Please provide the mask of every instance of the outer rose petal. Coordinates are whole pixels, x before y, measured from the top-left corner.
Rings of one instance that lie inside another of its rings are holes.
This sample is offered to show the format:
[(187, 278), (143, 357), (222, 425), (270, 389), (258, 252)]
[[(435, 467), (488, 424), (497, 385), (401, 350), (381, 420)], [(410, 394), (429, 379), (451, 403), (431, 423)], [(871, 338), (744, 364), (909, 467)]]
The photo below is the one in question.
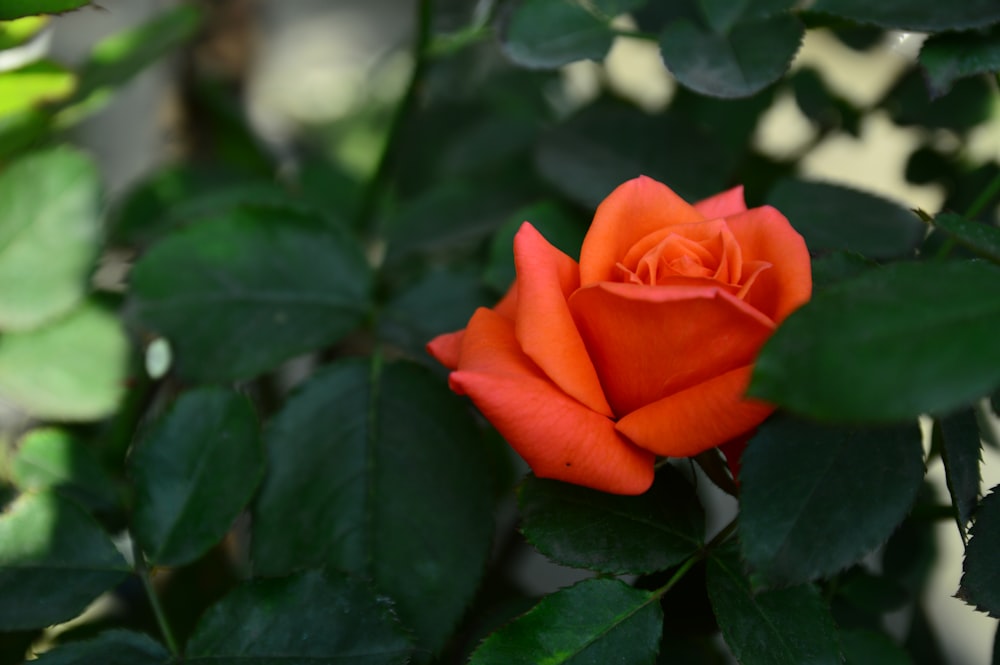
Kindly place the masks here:
[(556, 479), (615, 494), (641, 494), (652, 484), (654, 458), (652, 454), (633, 445), (616, 432), (612, 421), (589, 409), (565, 394), (545, 377), (519, 347), (511, 323), (491, 310), (478, 309), (466, 330), (461, 357), (461, 368), (450, 375), (450, 384), (455, 391), (469, 396), (477, 407), (540, 477)]
[(690, 457), (730, 440), (757, 426), (774, 411), (774, 407), (764, 403), (743, 398), (753, 367), (748, 365), (734, 370), (642, 408), (619, 420), (616, 428), (637, 445), (659, 455), (674, 457)]
[(459, 362), (461, 348), (464, 336), (464, 329), (457, 331), (443, 334), (436, 337), (426, 344), (426, 349), (430, 355), (451, 371), (457, 369)]
[(758, 312), (718, 286), (704, 286), (709, 281), (680, 278), (676, 283), (693, 285), (651, 286), (616, 283), (603, 283), (580, 289), (570, 298), (570, 306), (594, 363), (608, 399), (618, 416), (623, 417), (653, 402), (750, 363), (773, 330), (773, 324)]
[(746, 301), (779, 324), (788, 314), (809, 300), (812, 290), (812, 281), (810, 257), (805, 242), (781, 213), (772, 207), (763, 206), (729, 217), (727, 223), (742, 249), (744, 262), (761, 260), (773, 264), (770, 268), (761, 272), (753, 286), (746, 295)]
[(640, 176), (619, 186), (598, 207), (590, 229), (585, 237), (581, 250), (580, 267), (580, 283), (585, 286), (597, 282), (614, 280), (616, 273), (616, 264), (623, 258), (634, 243), (651, 233), (666, 226), (700, 221), (704, 219), (698, 211), (663, 184), (645, 176)]
[(534, 361), (559, 388), (594, 411), (606, 416), (612, 415), (594, 367), (574, 322), (567, 303), (567, 297), (579, 287), (578, 266), (574, 260), (547, 242), (535, 228), (525, 222), (514, 238), (515, 263), (518, 277), (517, 314), (515, 324), (516, 336), (524, 353)]
[[(457, 369), (459, 363), (461, 346), (464, 335), (464, 329), (440, 335), (427, 343), (426, 349), (430, 355), (447, 368), (451, 370)], [(494, 306), (493, 310), (508, 319), (512, 320), (516, 317), (517, 303), (517, 282), (515, 281), (500, 301)]]
[(741, 185), (720, 193), (694, 204), (694, 208), (708, 220), (727, 217), (747, 210), (744, 197), (744, 189)]

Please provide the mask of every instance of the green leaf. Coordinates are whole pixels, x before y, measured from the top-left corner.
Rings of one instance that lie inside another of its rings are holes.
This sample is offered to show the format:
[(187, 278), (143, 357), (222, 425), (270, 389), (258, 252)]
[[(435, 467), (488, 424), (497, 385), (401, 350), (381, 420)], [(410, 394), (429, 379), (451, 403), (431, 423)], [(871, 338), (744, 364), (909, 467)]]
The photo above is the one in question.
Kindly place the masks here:
[(918, 127), (922, 129), (948, 129), (965, 134), (992, 118), (995, 90), (987, 77), (970, 77), (957, 80), (947, 94), (935, 99), (930, 98), (924, 78), (918, 69), (912, 69), (904, 74), (879, 105), (887, 110), (894, 123), (906, 127)]
[(618, 496), (529, 475), (519, 488), (518, 497), (524, 535), (540, 552), (556, 563), (608, 573), (648, 573), (663, 570), (678, 564), (701, 548), (704, 536), (704, 512), (691, 486), (681, 473), (667, 464), (658, 471), (655, 483), (649, 491), (639, 496)]
[(531, 68), (556, 68), (581, 59), (602, 60), (609, 50), (615, 36), (608, 21), (590, 12), (583, 3), (576, 0), (521, 0), (510, 9), (499, 27), (503, 51), (514, 63)]
[(80, 665), (84, 663), (101, 663), (101, 665), (167, 665), (173, 661), (171, 655), (161, 644), (145, 634), (121, 629), (104, 631), (93, 638), (82, 641), (68, 642), (42, 654), (38, 659), (32, 662), (41, 665)]
[(813, 258), (811, 263), (813, 284), (814, 291), (819, 291), (840, 282), (856, 277), (873, 268), (877, 268), (878, 264), (858, 253), (844, 250), (834, 250), (819, 257)]
[(815, 0), (809, 7), (810, 11), (829, 14), (860, 23), (871, 24), (884, 28), (928, 32), (969, 29), (987, 26), (1000, 21), (1000, 6), (993, 0), (964, 0), (959, 3), (943, 3), (938, 0), (883, 0), (877, 3), (866, 0)]
[(91, 4), (91, 0), (5, 0), (0, 7), (0, 20), (16, 19), (21, 17), (42, 14), (55, 14), (70, 11)]
[(885, 634), (869, 630), (841, 630), (840, 637), (846, 665), (868, 665), (874, 663), (881, 665), (909, 665), (911, 661), (905, 651), (898, 646)]
[(599, 101), (557, 126), (541, 139), (536, 157), (541, 175), (574, 201), (591, 210), (624, 181), (644, 174), (665, 183), (686, 200), (693, 201), (717, 193), (725, 187), (732, 163), (714, 137), (685, 119), (673, 114), (650, 116), (634, 108), (610, 101)]
[(811, 301), (787, 318), (764, 347), (757, 360), (749, 394), (801, 413), (825, 420), (886, 422), (912, 418), (924, 412), (946, 412), (983, 396), (1000, 386), (1000, 345), (995, 343), (996, 330), (1000, 329), (1000, 268), (984, 262), (942, 262), (938, 263), (900, 263), (866, 273), (817, 293)]
[(942, 460), (944, 462), (946, 481), (955, 512), (955, 516), (961, 536), (965, 539), (966, 527), (980, 498), (981, 484), (980, 466), (982, 454), (982, 446), (976, 414), (974, 408), (966, 408), (938, 420)]
[(725, 98), (749, 97), (784, 76), (801, 44), (805, 28), (797, 18), (789, 14), (780, 14), (761, 18), (744, 19), (726, 26), (724, 31), (717, 31), (684, 18), (668, 23), (660, 35), (660, 48), (664, 62), (681, 85), (701, 94)]
[(83, 421), (100, 419), (114, 412), (123, 394), (127, 364), (128, 342), (117, 318), (96, 304), (85, 303), (67, 315), (31, 332), (11, 332), (0, 337), (0, 395), (36, 418), (69, 421)]
[(477, 270), (434, 270), (408, 284), (391, 298), (379, 312), (378, 333), (379, 339), (391, 342), (423, 359), (430, 359), (424, 348), (428, 341), (437, 335), (464, 328), (475, 309), (480, 306), (491, 306), (495, 302), (481, 285)]
[(91, 449), (82, 441), (66, 430), (51, 428), (39, 428), (29, 432), (22, 437), (12, 462), (11, 475), (16, 486), (23, 491), (53, 489), (93, 510), (99, 511), (117, 508), (121, 502), (115, 483)]
[(968, 220), (958, 215), (943, 212), (933, 219), (934, 226), (943, 231), (960, 245), (979, 255), (996, 263), (1000, 263), (1000, 228), (987, 223)]
[(0, 72), (0, 116), (14, 113), (38, 107), (46, 103), (63, 99), (70, 95), (76, 87), (76, 77), (74, 73), (58, 64), (48, 60), (40, 60), (11, 71)]
[(812, 252), (831, 250), (846, 250), (856, 252), (873, 259), (895, 258), (912, 254), (924, 237), (926, 228), (916, 215), (899, 205), (877, 196), (836, 184), (796, 180), (782, 180), (771, 192), (768, 202), (784, 214), (803, 237)]
[(578, 258), (586, 230), (579, 217), (553, 201), (544, 201), (521, 208), (512, 215), (497, 232), (490, 245), (490, 254), (484, 277), (486, 283), (500, 293), (506, 292), (516, 277), (513, 255), (513, 238), (524, 222), (529, 222), (553, 245), (574, 258)]
[(112, 242), (136, 245), (145, 245), (173, 229), (209, 218), (223, 216), (231, 210), (239, 208), (258, 208), (307, 214), (313, 211), (311, 207), (293, 198), (289, 192), (274, 182), (245, 178), (185, 164), (164, 169), (134, 189), (119, 208), (113, 220)]
[(98, 204), (99, 188), (97, 169), (88, 157), (70, 148), (59, 147), (30, 155), (13, 163), (0, 173), (0, 329), (23, 330), (36, 327), (68, 311), (82, 300), (88, 287), (87, 278), (97, 251), (99, 228)]
[(51, 16), (31, 16), (14, 20), (0, 22), (0, 50), (10, 49), (25, 45), (41, 33), (50, 24)]
[(924, 70), (928, 87), (933, 97), (945, 94), (956, 79), (1000, 70), (1000, 25), (996, 25), (986, 32), (971, 32), (949, 33), (931, 35), (922, 45), (919, 56), (919, 61)]
[(799, 665), (803, 663), (839, 665), (842, 661), (835, 627), (828, 609), (816, 588), (809, 584), (754, 593), (740, 561), (737, 544), (731, 542), (712, 552), (708, 560), (707, 581), (708, 595), (724, 639), (741, 665)]
[(82, 65), (79, 98), (83, 98), (101, 89), (121, 86), (161, 57), (194, 35), (200, 23), (201, 15), (194, 5), (184, 4), (163, 12), (151, 20), (138, 26), (115, 34), (99, 42), (92, 50), (87, 61)]
[(255, 508), (251, 555), (257, 574), (274, 575), (305, 567), (327, 565), (370, 577), (378, 589), (394, 598), (401, 621), (416, 632), (421, 644), (433, 651), (441, 647), (478, 585), (491, 541), (493, 489), (488, 467), (489, 455), (464, 404), (430, 373), (407, 363), (371, 368), (359, 361), (343, 361), (318, 374), (291, 397), (267, 430), (268, 471)]
[(403, 665), (409, 662), (412, 648), (406, 635), (395, 619), (390, 605), (363, 584), (339, 573), (310, 571), (289, 578), (251, 581), (237, 588), (205, 612), (187, 646), (184, 662), (193, 665), (273, 665), (297, 663), (348, 663), (360, 665)]
[(571, 662), (575, 665), (606, 665), (613, 662), (652, 665), (655, 661), (662, 630), (663, 615), (654, 593), (633, 588), (615, 579), (589, 579), (545, 597), (531, 610), (486, 639), (472, 655), (468, 665), (555, 665)]
[(43, 492), (22, 494), (0, 514), (0, 632), (43, 627), (68, 620), (79, 614), (94, 598), (123, 579), (129, 570), (127, 564), (100, 526), (78, 505), (55, 494)]
[(134, 533), (148, 559), (156, 565), (178, 566), (191, 562), (220, 541), (253, 494), (263, 475), (263, 450), (254, 409), (246, 397), (223, 388), (205, 388), (183, 394), (133, 449), (131, 467), (135, 488)]
[(775, 584), (795, 584), (826, 576), (853, 563), (885, 541), (910, 510), (920, 486), (924, 471), (920, 431), (916, 424), (887, 428), (857, 429), (819, 425), (786, 417), (774, 417), (759, 428), (741, 459), (740, 528), (744, 556), (753, 569)]
[(179, 374), (196, 381), (223, 381), (254, 376), (296, 355), (339, 340), (358, 325), (368, 311), (371, 274), (356, 240), (344, 231), (309, 217), (263, 210), (236, 210), (221, 218), (206, 221), (177, 232), (150, 250), (135, 266), (131, 279), (138, 317), (146, 325), (168, 338), (174, 349)]
[(1000, 486), (995, 486), (982, 501), (975, 512), (973, 525), (970, 530), (970, 539), (967, 546), (959, 592), (957, 596), (977, 609), (995, 618), (1000, 618), (1000, 569), (997, 565), (997, 553), (1000, 549)]

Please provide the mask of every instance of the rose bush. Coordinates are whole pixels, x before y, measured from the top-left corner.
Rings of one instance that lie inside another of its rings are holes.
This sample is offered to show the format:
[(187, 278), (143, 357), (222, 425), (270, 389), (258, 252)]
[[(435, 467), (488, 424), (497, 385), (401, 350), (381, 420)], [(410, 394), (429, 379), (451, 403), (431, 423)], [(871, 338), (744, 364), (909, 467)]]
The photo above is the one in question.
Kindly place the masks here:
[(779, 211), (767, 206), (747, 210), (741, 186), (692, 205), (656, 180), (640, 177), (622, 184), (600, 204), (582, 246), (579, 263), (549, 244), (528, 221), (523, 224), (513, 241), (517, 280), (495, 308), (476, 310), (466, 329), (437, 337), (428, 344), (429, 353), (452, 371), (448, 381), (455, 393), (466, 394), (538, 475), (620, 494), (641, 494), (651, 485), (655, 456), (689, 457), (748, 433), (772, 412), (772, 406), (744, 398), (755, 356), (776, 325), (812, 295), (810, 259), (804, 241)]

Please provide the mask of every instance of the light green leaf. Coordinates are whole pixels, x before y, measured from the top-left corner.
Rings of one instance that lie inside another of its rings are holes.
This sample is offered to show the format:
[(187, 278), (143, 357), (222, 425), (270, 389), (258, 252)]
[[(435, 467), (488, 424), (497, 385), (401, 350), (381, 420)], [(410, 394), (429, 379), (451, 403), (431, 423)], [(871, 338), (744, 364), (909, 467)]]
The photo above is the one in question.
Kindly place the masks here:
[(0, 20), (16, 19), (22, 17), (43, 14), (54, 14), (73, 10), (91, 4), (91, 0), (5, 0), (0, 6)]
[(47, 102), (62, 100), (70, 95), (76, 87), (76, 77), (73, 72), (49, 60), (37, 61), (15, 70), (0, 72), (0, 116), (15, 113), (37, 107)]
[(13, 163), (0, 173), (0, 330), (23, 330), (36, 327), (70, 310), (83, 298), (88, 287), (87, 278), (97, 251), (99, 231), (99, 187), (97, 169), (88, 157), (70, 148), (60, 147), (29, 155)]
[(28, 332), (7, 333), (0, 338), (0, 395), (37, 418), (70, 421), (96, 420), (111, 414), (117, 407), (124, 391), (127, 366), (128, 341), (117, 318), (97, 304), (85, 303), (64, 317), (49, 323), (45, 327)]

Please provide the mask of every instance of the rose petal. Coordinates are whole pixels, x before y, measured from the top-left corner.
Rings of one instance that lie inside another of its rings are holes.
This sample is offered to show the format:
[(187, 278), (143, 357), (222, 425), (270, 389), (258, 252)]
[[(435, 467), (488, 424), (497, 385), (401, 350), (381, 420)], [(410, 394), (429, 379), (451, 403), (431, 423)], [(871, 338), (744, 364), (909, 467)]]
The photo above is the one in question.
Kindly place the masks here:
[(743, 398), (753, 367), (749, 365), (733, 370), (646, 406), (622, 418), (616, 428), (637, 445), (659, 455), (674, 457), (689, 457), (721, 444), (747, 432), (758, 425), (773, 412), (774, 407), (764, 403)]
[(515, 265), (518, 277), (516, 336), (524, 353), (534, 361), (557, 386), (589, 408), (605, 416), (612, 414), (595, 370), (569, 310), (567, 298), (578, 286), (578, 266), (574, 260), (547, 242), (533, 226), (525, 222), (514, 238)]
[(695, 208), (707, 220), (721, 218), (736, 214), (747, 210), (744, 197), (744, 189), (741, 185), (693, 204)]
[(436, 337), (426, 344), (426, 349), (430, 355), (447, 368), (451, 370), (457, 369), (459, 362), (461, 348), (465, 330), (461, 330), (443, 334)]
[(777, 323), (781, 322), (789, 313), (809, 300), (812, 289), (811, 265), (808, 250), (803, 239), (780, 212), (768, 205), (750, 210), (728, 218), (727, 222), (742, 250), (744, 263), (763, 260), (772, 266), (759, 273), (751, 289), (746, 293), (745, 300)]
[(450, 375), (450, 384), (455, 391), (469, 396), (475, 405), (540, 477), (557, 479), (617, 494), (641, 494), (652, 484), (654, 456), (630, 443), (617, 433), (611, 420), (583, 406), (549, 381), (520, 349), (511, 323), (491, 310), (481, 309), (475, 313), (466, 331), (462, 353), (462, 368)]
[(581, 248), (580, 269), (580, 281), (582, 285), (617, 279), (617, 264), (628, 252), (632, 245), (654, 231), (670, 225), (702, 221), (703, 217), (698, 211), (666, 186), (648, 177), (641, 176), (619, 186), (600, 204)]
[(603, 283), (580, 289), (570, 297), (570, 306), (614, 413), (622, 417), (655, 401), (751, 362), (773, 329), (773, 323), (719, 286), (704, 286), (705, 279), (688, 286), (689, 278), (675, 280), (681, 286), (642, 286), (620, 283)]

